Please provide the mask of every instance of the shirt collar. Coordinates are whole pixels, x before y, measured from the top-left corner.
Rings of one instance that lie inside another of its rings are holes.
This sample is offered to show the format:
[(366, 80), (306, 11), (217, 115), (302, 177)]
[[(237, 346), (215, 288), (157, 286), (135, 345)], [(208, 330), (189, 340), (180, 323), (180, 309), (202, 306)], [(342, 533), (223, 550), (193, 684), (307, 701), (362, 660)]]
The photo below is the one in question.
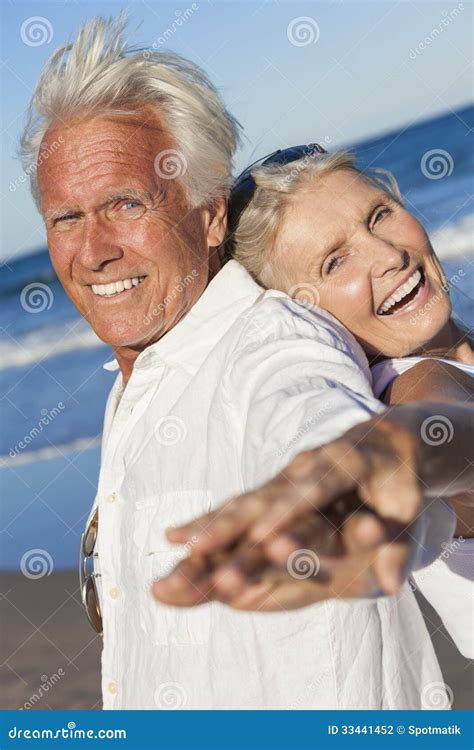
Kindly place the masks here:
[[(242, 302), (246, 299), (248, 304), (252, 304), (264, 291), (253, 279), (241, 264), (234, 260), (229, 260), (211, 281), (193, 307), (163, 337), (140, 353), (134, 364), (134, 369), (153, 367), (158, 362), (180, 364), (186, 368), (195, 370), (215, 344), (230, 327), (243, 308)], [(118, 361), (114, 359), (102, 365), (105, 370), (115, 371), (119, 368)]]

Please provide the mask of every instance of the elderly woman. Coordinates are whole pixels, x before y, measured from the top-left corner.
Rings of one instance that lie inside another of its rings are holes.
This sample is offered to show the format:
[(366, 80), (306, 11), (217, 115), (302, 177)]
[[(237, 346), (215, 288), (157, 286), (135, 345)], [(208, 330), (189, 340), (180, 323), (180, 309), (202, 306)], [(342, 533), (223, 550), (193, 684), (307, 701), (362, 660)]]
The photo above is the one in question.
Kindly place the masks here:
[[(355, 336), (371, 363), (374, 391), (387, 405), (420, 399), (470, 403), (474, 390), (474, 356), (472, 341), (463, 326), (453, 319), (447, 279), (423, 226), (405, 207), (398, 185), (392, 174), (381, 169), (363, 172), (356, 168), (354, 155), (347, 152), (326, 153), (317, 143), (284, 150), (266, 158), (261, 165), (248, 168), (235, 183), (231, 199), (229, 250), (262, 285), (279, 289), (302, 301), (331, 313)], [(472, 513), (457, 505), (461, 517), (457, 532), (472, 536)], [(441, 441), (445, 431), (447, 440), (452, 425), (434, 420), (431, 425)]]
[[(262, 286), (281, 290), (313, 309), (330, 313), (354, 335), (371, 364), (374, 392), (388, 405), (420, 400), (462, 404), (466, 409), (466, 417), (451, 421), (441, 414), (427, 419), (420, 429), (426, 442), (437, 443), (448, 467), (452, 460), (450, 446), (453, 431), (463, 431), (465, 421), (472, 423), (474, 356), (470, 339), (463, 327), (453, 319), (446, 277), (422, 225), (404, 207), (395, 177), (381, 169), (365, 173), (356, 168), (354, 155), (344, 152), (329, 154), (318, 143), (281, 150), (250, 167), (237, 179), (231, 194), (226, 251), (240, 262)], [(283, 565), (298, 548), (312, 546), (315, 550), (312, 511), (316, 500), (310, 493), (298, 502), (289, 497), (263, 504), (259, 491), (248, 497), (244, 510), (239, 498), (229, 502), (225, 510), (168, 533), (176, 542), (197, 534), (196, 548), (209, 552), (247, 536), (252, 551), (235, 553), (233, 559), (214, 565), (209, 577), (217, 588), (228, 592), (232, 602), (250, 602), (249, 590), (257, 592), (251, 607), (263, 606), (256, 582), (269, 574), (268, 561)], [(449, 499), (457, 512), (457, 531), (464, 548), (454, 564), (458, 587), (455, 594), (448, 583), (439, 611), (447, 622), (458, 611), (457, 643), (467, 654), (472, 648), (464, 613), (470, 613), (472, 544), (464, 539), (473, 535), (473, 492), (463, 491)], [(426, 575), (423, 584), (424, 593), (436, 595), (439, 579)], [(364, 491), (373, 507), (376, 487)], [(255, 542), (265, 543), (265, 553), (256, 553)], [(302, 607), (312, 596), (308, 594), (293, 605)], [(274, 585), (279, 576), (273, 571)], [(299, 527), (288, 528), (299, 520)], [(398, 493), (392, 488), (395, 503)]]
[[(230, 218), (231, 230), (228, 245), (231, 252), (263, 286), (282, 290), (296, 298), (330, 312), (355, 336), (372, 364), (391, 358), (391, 367), (376, 365), (375, 390), (382, 393), (396, 375), (414, 366), (413, 358), (437, 357), (452, 361), (461, 371), (473, 373), (474, 355), (467, 333), (453, 320), (447, 280), (423, 226), (405, 207), (395, 177), (380, 169), (365, 173), (356, 168), (354, 155), (346, 152), (327, 154), (314, 144), (306, 147), (294, 147), (266, 158), (261, 165), (245, 171), (232, 190)], [(410, 362), (400, 362), (410, 354)]]

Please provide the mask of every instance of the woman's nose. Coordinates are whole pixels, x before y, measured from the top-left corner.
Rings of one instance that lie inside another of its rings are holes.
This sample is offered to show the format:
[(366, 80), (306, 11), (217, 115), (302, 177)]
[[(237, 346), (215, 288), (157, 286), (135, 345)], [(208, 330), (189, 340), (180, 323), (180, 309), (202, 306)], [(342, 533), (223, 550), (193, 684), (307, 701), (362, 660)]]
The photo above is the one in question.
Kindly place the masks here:
[(373, 248), (372, 263), (372, 267), (371, 272), (374, 277), (382, 277), (387, 274), (394, 273), (404, 270), (409, 267), (410, 261), (410, 256), (407, 250), (403, 248), (385, 241), (378, 239), (376, 244)]

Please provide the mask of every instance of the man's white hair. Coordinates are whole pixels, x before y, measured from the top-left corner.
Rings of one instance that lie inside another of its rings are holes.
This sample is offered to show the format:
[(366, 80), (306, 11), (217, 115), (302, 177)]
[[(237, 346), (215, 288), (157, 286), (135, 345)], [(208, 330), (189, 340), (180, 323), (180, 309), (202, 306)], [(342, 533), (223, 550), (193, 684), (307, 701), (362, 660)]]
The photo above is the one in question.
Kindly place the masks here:
[(36, 168), (48, 155), (41, 152), (42, 139), (49, 128), (76, 119), (104, 115), (136, 115), (146, 108), (154, 107), (159, 119), (171, 136), (176, 153), (164, 153), (163, 172), (176, 160), (179, 179), (191, 207), (209, 205), (228, 192), (232, 179), (232, 159), (239, 140), (239, 124), (226, 109), (217, 91), (206, 75), (197, 65), (174, 53), (131, 48), (123, 38), (128, 18), (122, 13), (115, 19), (95, 18), (82, 26), (73, 42), (60, 48), (53, 53), (40, 76), (28, 110), (28, 118), (20, 143), (20, 152), (26, 172), (30, 175), (31, 192), (40, 211), (41, 207)]

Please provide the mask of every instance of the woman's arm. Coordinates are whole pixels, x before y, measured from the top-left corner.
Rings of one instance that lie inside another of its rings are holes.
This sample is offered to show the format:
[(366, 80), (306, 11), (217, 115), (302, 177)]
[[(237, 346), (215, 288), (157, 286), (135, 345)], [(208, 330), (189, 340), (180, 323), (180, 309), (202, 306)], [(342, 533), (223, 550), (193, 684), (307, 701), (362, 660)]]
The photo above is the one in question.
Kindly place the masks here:
[[(463, 481), (467, 476), (469, 458), (466, 454), (470, 438), (466, 429), (472, 424), (474, 408), (474, 379), (455, 366), (436, 360), (426, 359), (396, 378), (386, 390), (384, 401), (387, 405), (394, 406), (414, 401), (427, 400), (445, 405), (440, 407), (440, 413), (438, 423), (434, 415), (425, 425), (426, 439), (440, 446), (439, 457), (446, 469), (447, 475), (451, 474), (452, 480)], [(474, 499), (472, 491), (463, 486), (466, 491), (450, 497), (450, 501), (457, 514), (458, 521), (455, 535), (467, 538), (474, 536)], [(462, 410), (459, 414), (450, 407), (447, 414), (446, 405), (462, 405)], [(465, 442), (457, 440), (453, 442), (452, 437), (455, 433), (459, 436), (465, 435)], [(463, 452), (463, 442), (466, 448)]]

